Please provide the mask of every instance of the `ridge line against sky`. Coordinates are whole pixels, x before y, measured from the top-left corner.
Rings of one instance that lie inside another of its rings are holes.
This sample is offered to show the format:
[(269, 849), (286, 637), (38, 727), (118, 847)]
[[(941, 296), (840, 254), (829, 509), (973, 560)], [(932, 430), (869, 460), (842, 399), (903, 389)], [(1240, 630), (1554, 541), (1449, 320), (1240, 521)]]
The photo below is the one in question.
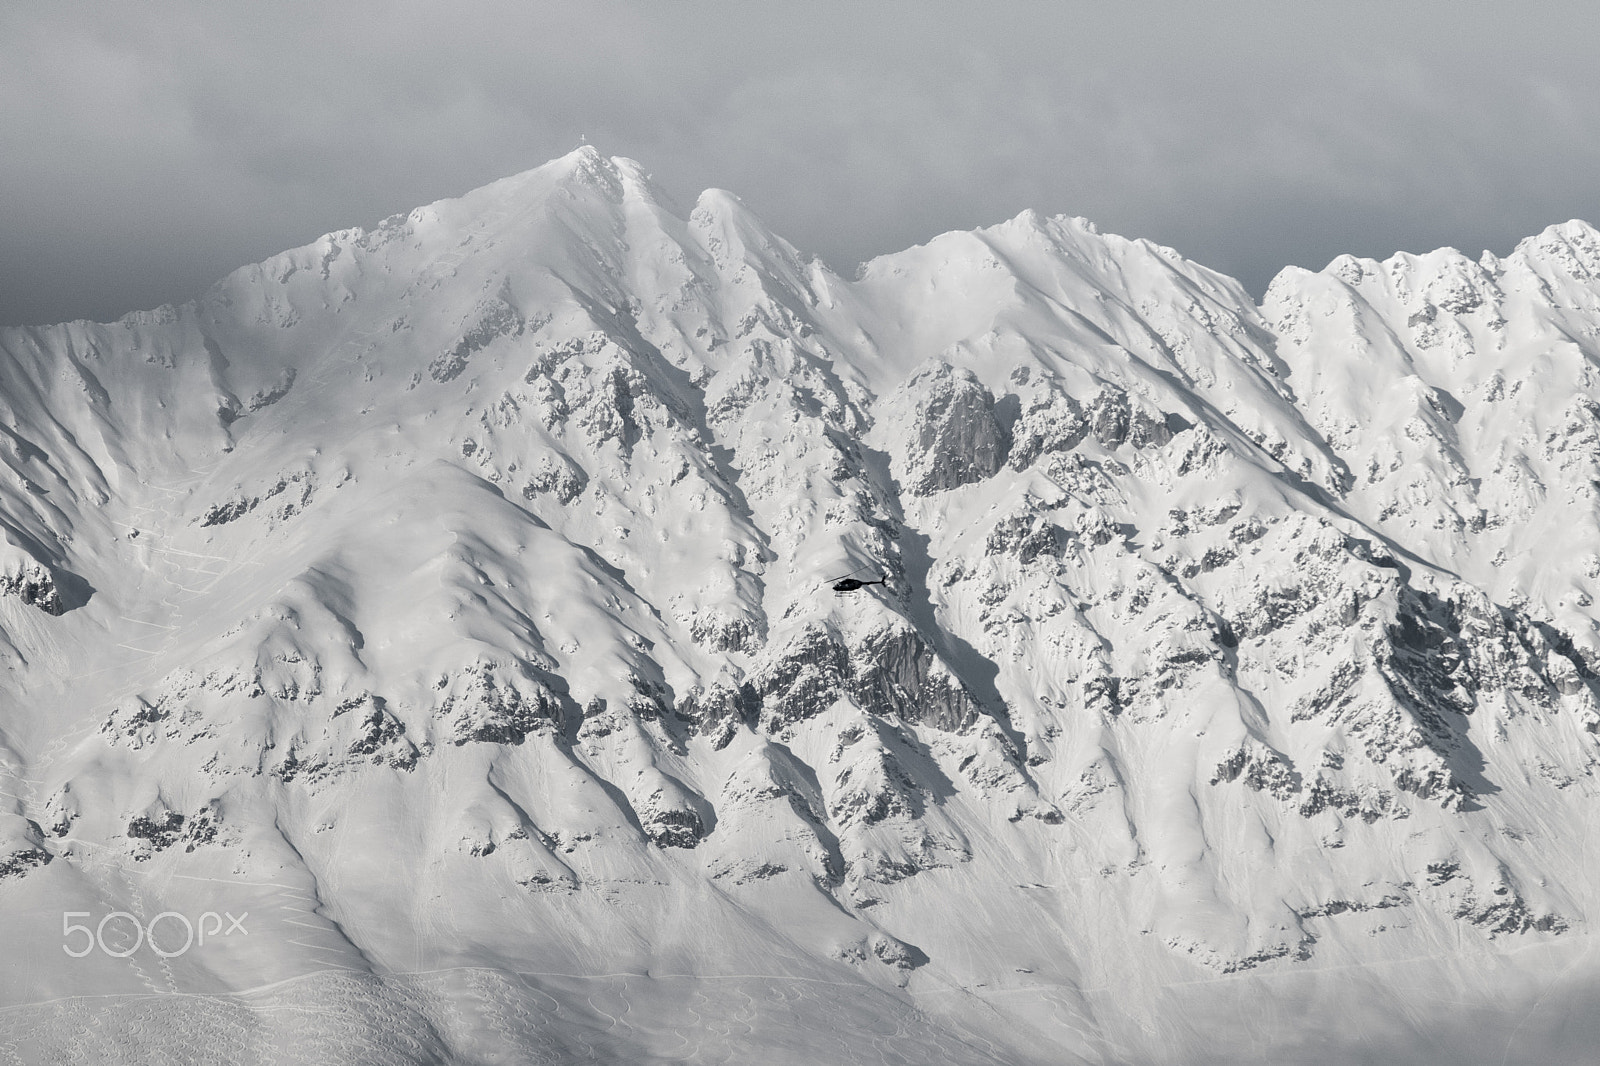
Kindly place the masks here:
[(10, 6), (0, 23), (0, 158), (0, 325), (112, 317), (194, 296), (231, 270), (337, 230), (452, 196), (566, 153), (583, 140), (642, 162), (679, 204), (708, 186), (732, 189), (779, 234), (848, 276), (856, 262), (921, 243), (941, 232), (995, 224), (1026, 209), (1086, 217), (1105, 230), (1154, 240), (1241, 281), (1257, 296), (1281, 266), (1319, 268), (1341, 252), (1374, 257), (1446, 246), (1501, 253), (1555, 221), (1600, 218), (1600, 71), (1586, 53), (1600, 33), (1600, 7), (1576, 4), (1283, 4), (817, 3), (800, 10), (734, 3), (380, 3), (193, 6), (166, 1), (132, 7), (101, 2)]

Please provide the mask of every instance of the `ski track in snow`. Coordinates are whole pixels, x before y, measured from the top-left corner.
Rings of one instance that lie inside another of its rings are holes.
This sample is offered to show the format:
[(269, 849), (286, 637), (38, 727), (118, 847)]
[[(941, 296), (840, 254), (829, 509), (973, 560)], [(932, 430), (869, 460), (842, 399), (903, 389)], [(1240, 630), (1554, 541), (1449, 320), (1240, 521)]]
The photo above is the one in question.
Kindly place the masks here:
[[(319, 995), (328, 995), (320, 974), (310, 974), (223, 996), (177, 992), (144, 996), (74, 996), (37, 1004), (0, 1009), (0, 1034), (7, 1040), (0, 1047), (16, 1053), (18, 1038), (5, 1032), (6, 1023), (26, 1014), (30, 1025), (48, 1007), (58, 1012), (97, 1002), (100, 1013), (113, 1017), (160, 1003), (162, 1016), (173, 1018), (182, 1002), (204, 1007), (239, 1003), (258, 1016), (274, 1016), (285, 1029), (282, 1053), (293, 1054), (301, 1019), (323, 1019), (336, 1024), (348, 1020), (347, 1005), (334, 1001), (322, 1007), (296, 1002), (247, 1003), (277, 993), (295, 994), (297, 985), (317, 985)], [(528, 1048), (529, 1031), (549, 1026), (553, 1018), (531, 1014), (516, 1004), (529, 1000), (542, 1004), (552, 1017), (561, 1015), (561, 1003), (537, 989), (524, 986), (508, 993), (502, 973), (460, 967), (390, 976), (419, 991), (435, 985), (434, 978), (462, 978), (482, 992), (490, 1017), (488, 1025), (500, 1038), (498, 1045), (480, 1046), (480, 1052), (501, 1053), (516, 1047)], [(714, 1013), (721, 1020), (708, 1026), (699, 1010), (689, 1009), (689, 1024), (660, 1031), (659, 1036), (666, 1043), (649, 1053), (649, 1061), (675, 1061), (696, 1056), (709, 1044), (726, 1049), (755, 1032), (761, 1010), (751, 992), (739, 987), (730, 993), (735, 998)], [(872, 1053), (870, 1058), (855, 1054), (835, 1061), (901, 1063), (943, 1060), (912, 1058), (901, 1049), (907, 1041), (918, 1043), (907, 1019), (877, 1033), (865, 1033), (861, 1049)], [(603, 1034), (619, 1029), (632, 1007), (625, 986), (592, 992), (583, 999), (596, 1016), (606, 1022)], [(645, 977), (640, 974), (595, 975), (523, 974), (518, 977), (549, 976), (594, 981)], [(461, 1025), (460, 1033), (469, 1039), (479, 1018), (466, 1019), (451, 1002), (442, 1009)], [(575, 1061), (534, 1047), (532, 1057), (520, 1060), (540, 1062)], [(710, 979), (722, 981), (752, 980), (783, 983), (783, 977), (716, 975)], [(701, 975), (658, 975), (654, 980), (705, 980)], [(696, 993), (699, 1006), (709, 1010), (713, 1001)], [(797, 1006), (807, 1002), (803, 994), (791, 1002)], [(127, 1049), (138, 1056), (139, 1043)], [(507, 1011), (518, 1015), (515, 1022), (508, 1019)], [(790, 1000), (787, 995), (778, 995), (779, 1003)], [(128, 1061), (155, 1061), (136, 1056)], [(217, 1058), (210, 1061), (255, 1061)], [(349, 1061), (370, 1061), (363, 1056)]]

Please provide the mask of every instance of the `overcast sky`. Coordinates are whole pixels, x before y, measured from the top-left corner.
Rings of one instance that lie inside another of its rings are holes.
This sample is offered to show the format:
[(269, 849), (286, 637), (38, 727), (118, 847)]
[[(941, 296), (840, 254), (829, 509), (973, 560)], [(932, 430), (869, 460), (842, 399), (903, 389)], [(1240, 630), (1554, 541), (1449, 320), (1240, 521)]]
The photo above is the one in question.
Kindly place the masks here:
[(1088, 216), (1106, 230), (1157, 239), (1260, 290), (1282, 264), (1320, 267), (1341, 251), (1378, 256), (1445, 245), (1501, 252), (1550, 223), (1580, 216), (1600, 224), (1600, 3), (1443, 3), (1076, 3), (1024, 0), (953, 3), (602, 2), (76, 3), (4, 3), (0, 20), (0, 324), (106, 317), (195, 295), (228, 270), (348, 225), (362, 225), (547, 161), (587, 139), (606, 153), (638, 158), (683, 205), (707, 185), (733, 189), (786, 238), (849, 274), (857, 261), (952, 230), (997, 222), (1025, 208)]

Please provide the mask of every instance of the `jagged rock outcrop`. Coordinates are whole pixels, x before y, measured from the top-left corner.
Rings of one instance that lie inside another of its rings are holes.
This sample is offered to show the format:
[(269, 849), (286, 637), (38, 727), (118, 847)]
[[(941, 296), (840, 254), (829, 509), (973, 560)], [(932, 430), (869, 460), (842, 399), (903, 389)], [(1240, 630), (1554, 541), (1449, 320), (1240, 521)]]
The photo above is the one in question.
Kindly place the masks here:
[(994, 397), (970, 370), (958, 370), (942, 362), (910, 379), (905, 385), (906, 403), (914, 405), (907, 441), (907, 482), (910, 493), (923, 496), (969, 484), (992, 476), (1004, 462), (1008, 441), (996, 416)]

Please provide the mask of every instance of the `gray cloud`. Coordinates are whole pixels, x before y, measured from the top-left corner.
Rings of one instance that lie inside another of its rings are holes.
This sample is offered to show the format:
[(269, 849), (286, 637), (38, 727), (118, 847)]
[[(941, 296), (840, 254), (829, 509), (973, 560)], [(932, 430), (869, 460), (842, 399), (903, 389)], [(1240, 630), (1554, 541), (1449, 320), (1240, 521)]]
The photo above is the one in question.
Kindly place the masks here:
[(583, 134), (604, 151), (637, 157), (683, 202), (709, 184), (735, 189), (784, 236), (842, 268), (954, 228), (994, 223), (1026, 207), (1089, 216), (1105, 229), (1160, 240), (1259, 289), (1283, 263), (1319, 266), (1343, 250), (1378, 256), (1446, 244), (1506, 251), (1518, 238), (1573, 215), (1599, 221), (1600, 76), (1589, 54), (1600, 14), (1591, 4), (1091, 4), (1014, 0), (1008, 3), (412, 3), (15, 4), (0, 17), (0, 323), (108, 316), (197, 293), (223, 272), (319, 235), (462, 191), (569, 151)]

